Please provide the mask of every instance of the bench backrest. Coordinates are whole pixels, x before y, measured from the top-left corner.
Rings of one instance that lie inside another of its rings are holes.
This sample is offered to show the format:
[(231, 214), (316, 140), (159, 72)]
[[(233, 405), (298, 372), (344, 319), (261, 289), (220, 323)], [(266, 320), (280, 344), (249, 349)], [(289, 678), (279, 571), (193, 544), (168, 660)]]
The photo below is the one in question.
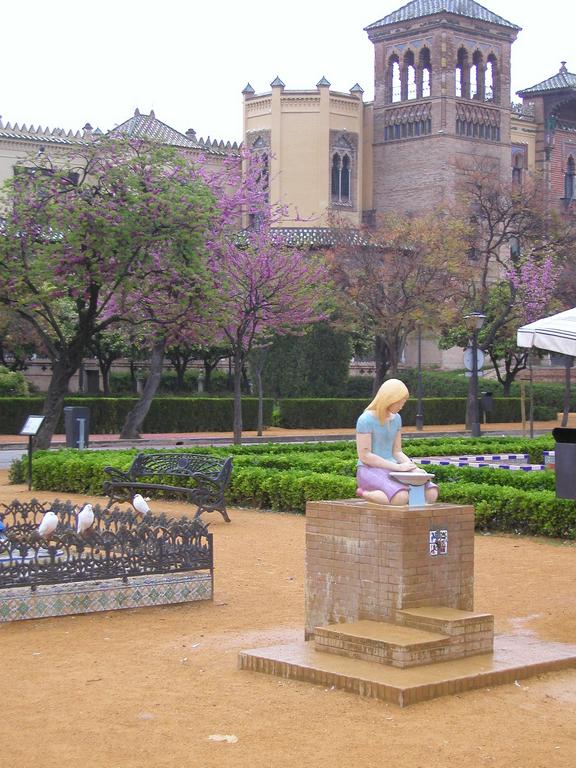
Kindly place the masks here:
[(231, 472), (232, 464), (231, 456), (225, 459), (207, 455), (197, 454), (180, 454), (176, 453), (146, 454), (142, 453), (136, 456), (128, 472), (132, 479), (144, 476), (159, 476), (163, 475), (185, 477), (191, 477), (197, 473), (202, 473), (223, 484), (227, 483)]

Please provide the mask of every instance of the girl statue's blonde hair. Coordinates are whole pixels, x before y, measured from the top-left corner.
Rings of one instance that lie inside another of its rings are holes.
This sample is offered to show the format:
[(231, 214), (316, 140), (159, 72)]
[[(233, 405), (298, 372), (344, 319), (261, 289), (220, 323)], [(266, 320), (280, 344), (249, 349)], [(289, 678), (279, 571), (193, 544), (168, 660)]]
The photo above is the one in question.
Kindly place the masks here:
[(400, 401), (405, 400), (409, 397), (409, 390), (403, 382), (397, 379), (389, 379), (381, 385), (375, 397), (365, 410), (374, 412), (382, 425), (390, 414), (388, 410), (389, 406)]

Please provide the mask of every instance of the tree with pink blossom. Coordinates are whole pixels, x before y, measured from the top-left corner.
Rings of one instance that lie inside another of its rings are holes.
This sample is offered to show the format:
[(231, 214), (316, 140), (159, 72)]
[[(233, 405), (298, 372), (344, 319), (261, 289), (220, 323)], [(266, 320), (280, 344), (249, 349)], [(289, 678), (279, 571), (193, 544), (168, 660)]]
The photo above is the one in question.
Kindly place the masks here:
[(0, 302), (32, 327), (52, 359), (52, 376), (44, 406), (45, 419), (37, 439), (37, 447), (48, 447), (61, 413), (69, 381), (78, 369), (90, 342), (96, 335), (117, 324), (148, 322), (147, 309), (156, 306), (158, 316), (168, 304), (173, 317), (188, 312), (202, 278), (211, 226), (216, 210), (215, 195), (204, 179), (203, 169), (187, 155), (138, 140), (99, 140), (85, 145), (63, 167), (54, 167), (42, 158), (23, 167), (5, 187), (1, 209), (4, 213), (0, 229)]
[[(532, 316), (545, 314), (553, 308), (552, 300), (557, 289), (561, 266), (574, 261), (574, 224), (547, 207), (540, 178), (527, 178), (522, 186), (502, 181), (491, 166), (480, 162), (462, 171), (462, 184), (455, 212), (469, 222), (468, 264), (473, 278), (467, 282), (467, 295), (461, 316), (477, 310), (487, 316), (478, 336), (479, 347), (489, 355), (497, 378), (507, 396), (517, 374), (527, 367), (528, 352), (516, 346), (516, 329)], [(442, 347), (467, 346), (470, 334), (463, 322), (444, 329)]]
[(318, 256), (288, 246), (272, 226), (273, 217), (260, 215), (257, 227), (244, 232), (242, 237), (227, 238), (221, 242), (217, 257), (212, 260), (213, 279), (221, 288), (221, 331), (232, 351), (234, 366), (234, 442), (240, 443), (242, 432), (241, 387), (242, 372), (248, 355), (254, 348), (265, 345), (273, 336), (297, 332), (309, 324), (322, 318), (328, 278), (326, 266)]

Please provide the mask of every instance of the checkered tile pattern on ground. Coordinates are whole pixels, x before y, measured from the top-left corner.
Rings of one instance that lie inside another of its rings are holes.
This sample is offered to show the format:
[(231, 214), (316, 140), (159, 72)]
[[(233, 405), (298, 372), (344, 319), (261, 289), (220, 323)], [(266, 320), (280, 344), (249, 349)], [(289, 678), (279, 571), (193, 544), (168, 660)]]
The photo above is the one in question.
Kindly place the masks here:
[(415, 463), (425, 465), (439, 465), (480, 468), (485, 467), (522, 471), (539, 471), (547, 468), (546, 464), (528, 464), (529, 454), (491, 454), (489, 455), (451, 456), (435, 457), (425, 457), (412, 459)]
[(198, 572), (171, 574), (159, 574), (129, 578), (126, 584), (118, 579), (112, 579), (95, 582), (78, 582), (54, 585), (39, 585), (34, 592), (28, 587), (13, 588), (0, 591), (0, 622), (131, 608), (204, 600), (212, 599), (212, 581), (210, 573)]

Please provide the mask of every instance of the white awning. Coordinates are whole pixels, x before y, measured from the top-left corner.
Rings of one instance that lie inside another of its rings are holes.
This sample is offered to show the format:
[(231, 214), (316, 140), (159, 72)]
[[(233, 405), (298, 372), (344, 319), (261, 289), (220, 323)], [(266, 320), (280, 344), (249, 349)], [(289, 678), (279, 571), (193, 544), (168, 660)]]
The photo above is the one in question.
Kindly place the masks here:
[(523, 326), (517, 330), (517, 344), (521, 347), (536, 348), (571, 356), (576, 357), (576, 308), (568, 310)]

